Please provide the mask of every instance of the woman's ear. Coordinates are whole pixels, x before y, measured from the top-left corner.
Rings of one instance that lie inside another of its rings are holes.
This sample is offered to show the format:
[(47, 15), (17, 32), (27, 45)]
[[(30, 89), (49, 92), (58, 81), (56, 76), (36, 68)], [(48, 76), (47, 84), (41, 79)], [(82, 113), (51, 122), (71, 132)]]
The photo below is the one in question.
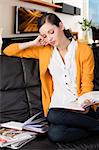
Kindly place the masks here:
[(64, 30), (64, 26), (62, 22), (60, 22), (59, 25), (60, 29), (63, 30)]

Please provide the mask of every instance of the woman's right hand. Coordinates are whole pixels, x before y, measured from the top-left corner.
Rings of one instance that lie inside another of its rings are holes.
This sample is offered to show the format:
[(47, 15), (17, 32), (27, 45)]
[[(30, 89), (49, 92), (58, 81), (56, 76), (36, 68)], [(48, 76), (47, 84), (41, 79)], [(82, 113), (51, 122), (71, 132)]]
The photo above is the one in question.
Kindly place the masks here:
[(33, 42), (34, 42), (34, 45), (39, 46), (44, 46), (48, 45), (48, 44), (40, 34)]
[(21, 43), (19, 43), (19, 47), (22, 51), (23, 50), (29, 47), (34, 46), (44, 46), (48, 45), (48, 44), (40, 34), (35, 40), (27, 42)]

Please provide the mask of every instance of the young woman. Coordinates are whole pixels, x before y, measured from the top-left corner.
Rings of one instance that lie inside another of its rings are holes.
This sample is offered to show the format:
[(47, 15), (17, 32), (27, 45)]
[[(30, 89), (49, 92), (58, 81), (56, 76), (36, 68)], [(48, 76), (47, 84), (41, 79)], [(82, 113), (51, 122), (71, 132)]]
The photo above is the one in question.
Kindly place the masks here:
[[(33, 41), (22, 43), (12, 44), (5, 49), (4, 53), (10, 56), (14, 56), (39, 59), (40, 73), (40, 77), (42, 85), (42, 101), (45, 117), (46, 115), (50, 125), (48, 135), (51, 140), (56, 142), (71, 141), (79, 139), (85, 137), (89, 135), (93, 132), (99, 131), (99, 123), (95, 117), (92, 117), (90, 111), (85, 114), (81, 113), (78, 111), (71, 111), (70, 109), (66, 109), (66, 105), (73, 102), (75, 103), (78, 99), (79, 96), (83, 94), (93, 90), (93, 81), (94, 59), (93, 54), (91, 49), (86, 45), (82, 44), (78, 42), (73, 39), (71, 34), (64, 29), (64, 26), (60, 19), (54, 14), (49, 13), (46, 15), (44, 15), (38, 24), (39, 30), (39, 36)], [(91, 103), (90, 99), (82, 102), (82, 106), (87, 103)], [(65, 106), (64, 104), (65, 101)]]

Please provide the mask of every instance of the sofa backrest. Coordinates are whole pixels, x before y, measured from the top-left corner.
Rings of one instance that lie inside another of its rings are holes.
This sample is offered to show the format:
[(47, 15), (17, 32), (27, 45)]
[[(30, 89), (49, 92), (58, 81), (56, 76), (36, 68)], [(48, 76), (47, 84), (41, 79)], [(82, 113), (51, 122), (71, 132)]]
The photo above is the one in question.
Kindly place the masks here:
[[(1, 55), (0, 58), (0, 122), (4, 122), (12, 120), (24, 122), (26, 120), (31, 116), (39, 111), (42, 111), (42, 116), (43, 114), (42, 108), (41, 89), (41, 85), (39, 73), (39, 64), (38, 60), (34, 59), (30, 59), (14, 57), (10, 57), (3, 55)], [(31, 38), (28, 38), (24, 40), (24, 38), (18, 38), (13, 40), (12, 38), (7, 40), (7, 38), (3, 39), (3, 48), (4, 48), (8, 45), (14, 42), (28, 41)]]
[(27, 59), (14, 57), (2, 56), (4, 55), (0, 56), (0, 107), (0, 122), (4, 122), (9, 120), (24, 121), (28, 119), (31, 116), (41, 110), (42, 110), (41, 97), (41, 85), (39, 75), (39, 64), (37, 60), (31, 59)]

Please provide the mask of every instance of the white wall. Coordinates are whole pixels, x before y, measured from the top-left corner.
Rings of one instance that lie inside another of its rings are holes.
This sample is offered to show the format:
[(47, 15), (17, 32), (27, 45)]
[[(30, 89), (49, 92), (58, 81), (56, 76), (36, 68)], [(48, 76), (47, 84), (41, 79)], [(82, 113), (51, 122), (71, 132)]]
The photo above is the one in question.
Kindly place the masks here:
[[(79, 20), (81, 20), (83, 14), (81, 12), (81, 16), (74, 16), (61, 13), (56, 13), (53, 8), (46, 7), (34, 4), (23, 2), (22, 2), (18, 0), (0, 0), (0, 27), (4, 28), (3, 29), (3, 37), (19, 36), (23, 36), (32, 35), (34, 34), (17, 34), (19, 35), (14, 34), (14, 6), (21, 6), (33, 9), (36, 9), (34, 8), (42, 10), (49, 12), (53, 12), (57, 14), (62, 20), (65, 26), (65, 28), (71, 28), (73, 32), (74, 31), (78, 31), (79, 33), (79, 37), (81, 37), (80, 30), (81, 32), (80, 27), (78, 23)], [(83, 9), (83, 0), (63, 0), (63, 2), (77, 7), (81, 8), (82, 11)], [(59, 0), (53, 0), (53, 2), (59, 2)], [(44, 1), (48, 1), (50, 0), (46, 0)], [(62, 3), (62, 0), (61, 1)]]

